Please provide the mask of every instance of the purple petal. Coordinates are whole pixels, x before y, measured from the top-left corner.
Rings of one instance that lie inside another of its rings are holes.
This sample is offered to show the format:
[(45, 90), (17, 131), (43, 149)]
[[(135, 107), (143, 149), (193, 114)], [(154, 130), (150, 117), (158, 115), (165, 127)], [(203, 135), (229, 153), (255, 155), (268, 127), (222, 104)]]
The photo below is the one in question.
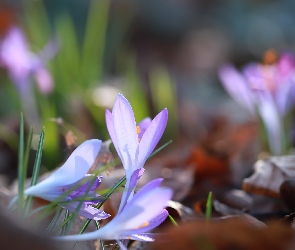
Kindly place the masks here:
[(125, 184), (125, 189), (122, 196), (120, 206), (118, 212), (119, 214), (123, 208), (124, 209), (125, 206), (128, 200), (128, 198), (129, 200), (131, 195), (131, 197), (134, 195), (132, 195), (137, 184), (144, 171), (144, 168), (140, 168), (140, 169), (135, 170), (132, 174), (130, 179), (127, 179), (126, 186)]
[(222, 67), (219, 71), (219, 76), (224, 87), (234, 100), (247, 109), (253, 114), (255, 114), (255, 109), (252, 98), (250, 90), (247, 85), (244, 78), (234, 67), (230, 65), (227, 65)]
[(75, 150), (64, 164), (64, 165), (57, 170), (49, 177), (36, 185), (29, 188), (25, 190), (25, 195), (32, 195), (45, 198), (47, 194), (52, 192), (52, 190), (57, 190), (57, 188), (69, 185), (75, 183), (84, 177), (93, 164), (100, 149), (101, 145), (101, 141), (96, 139), (86, 141), (79, 146)]
[(46, 94), (48, 94), (52, 92), (53, 88), (53, 80), (51, 75), (48, 70), (44, 67), (39, 67), (34, 73), (35, 78), (38, 85), (38, 87), (41, 93)]
[(259, 94), (260, 101), (258, 104), (258, 111), (262, 119), (268, 135), (268, 141), (270, 149), (272, 154), (276, 155), (280, 155), (282, 150), (282, 129), (281, 120), (276, 106), (272, 98), (269, 93), (265, 92), (263, 92)]
[[(92, 191), (96, 190), (101, 183), (102, 176), (97, 176), (94, 181), (88, 177), (92, 176), (96, 176), (94, 175), (86, 175), (86, 176), (76, 183), (71, 184), (66, 187), (63, 188), (65, 189), (69, 189), (73, 187), (76, 187), (76, 189), (69, 194), (70, 197), (75, 198), (83, 196), (88, 189), (88, 194), (87, 196), (99, 197), (100, 196), (95, 194), (95, 191), (92, 196)], [(86, 181), (85, 183), (79, 186), (79, 183), (84, 183), (82, 182)], [(91, 187), (88, 186), (92, 185), (91, 186)]]
[(147, 128), (148, 128), (152, 121), (151, 118), (147, 117), (148, 118), (144, 118), (138, 125), (140, 128), (140, 133), (138, 134), (138, 138), (141, 139)]
[[(9, 31), (6, 37), (3, 41), (1, 45), (0, 52), (0, 58), (1, 62), (9, 71), (9, 73), (15, 84), (19, 84), (23, 82), (23, 79), (26, 79), (31, 71), (32, 57), (28, 49), (27, 42), (23, 33), (19, 28), (13, 26)], [(24, 86), (16, 86), (21, 88)]]
[[(123, 211), (115, 216), (113, 220), (106, 225), (100, 229), (94, 232), (89, 233), (85, 233), (81, 235), (71, 235), (67, 236), (55, 237), (55, 239), (63, 241), (78, 241), (100, 239), (114, 239), (118, 240), (130, 237), (125, 234), (128, 231), (139, 229), (143, 224), (149, 221), (155, 225), (154, 219), (157, 221), (161, 221), (164, 215), (163, 210), (166, 206), (169, 199), (170, 201), (173, 191), (169, 188), (163, 188), (149, 189), (153, 186), (157, 186), (160, 180), (157, 180), (151, 183), (153, 184), (148, 184), (143, 188), (144, 192), (138, 192), (129, 203), (128, 202)], [(134, 237), (139, 237), (141, 236), (134, 235)]]
[(56, 55), (58, 51), (60, 46), (59, 45), (58, 41), (54, 38), (53, 38), (49, 40), (49, 41), (42, 50), (38, 54), (38, 58), (39, 58), (45, 63), (50, 60), (54, 58)]
[(285, 53), (281, 55), (278, 61), (276, 67), (277, 65), (278, 72), (280, 76), (280, 77), (284, 78), (289, 75), (289, 73), (293, 72), (295, 67), (295, 60), (294, 55), (293, 55), (290, 53)]
[(151, 220), (149, 221), (147, 226), (141, 227), (137, 229), (133, 230), (130, 230), (125, 233), (126, 236), (131, 235), (144, 233), (149, 231), (155, 228), (164, 222), (166, 218), (167, 218), (169, 213), (168, 212), (166, 209), (163, 209), (161, 213)]
[(155, 234), (135, 234), (133, 235), (128, 236), (129, 239), (140, 241), (145, 241), (150, 242), (154, 241), (154, 238), (150, 236), (152, 236)]
[(136, 165), (135, 158), (136, 160), (138, 145), (138, 136), (136, 132), (136, 124), (133, 111), (131, 106), (128, 101), (123, 95), (119, 94), (115, 101), (114, 106), (112, 111), (114, 128), (115, 135), (117, 142), (117, 148), (120, 153), (119, 155), (121, 158), (124, 168), (125, 168), (127, 177), (130, 176), (135, 169)]
[(96, 158), (101, 146), (102, 141), (95, 139), (91, 139), (93, 140), (88, 140), (83, 143), (73, 151), (73, 152), (63, 166), (53, 173), (48, 179), (53, 178), (55, 182), (58, 180), (64, 185), (70, 184), (78, 181), (84, 177), (93, 164)]
[(172, 190), (168, 188), (158, 188), (154, 190), (150, 190), (145, 193), (137, 193), (130, 202), (127, 203), (123, 211), (119, 214), (108, 224), (111, 231), (112, 226), (120, 227), (122, 231), (132, 230), (137, 228), (141, 226), (148, 221), (150, 221), (158, 215), (167, 204), (167, 201), (171, 199), (172, 195)]
[(278, 87), (276, 92), (274, 94), (275, 102), (281, 116), (284, 116), (289, 110), (292, 104), (292, 94), (294, 91), (294, 86), (295, 88), (294, 82), (291, 81), (291, 79), (288, 79), (283, 82), (281, 82), (279, 87)]
[(164, 109), (154, 118), (149, 126), (143, 135), (141, 140), (139, 144), (138, 166), (143, 166), (145, 162), (152, 152), (161, 138), (163, 134), (167, 124), (168, 118), (168, 110)]
[(113, 118), (112, 113), (108, 110), (106, 110), (105, 115), (107, 128), (112, 141), (115, 148), (120, 158), (122, 159), (122, 156), (120, 151), (119, 150), (116, 137), (114, 129)]
[(155, 179), (151, 181), (142, 187), (136, 194), (139, 195), (143, 195), (148, 192), (159, 187), (160, 187), (161, 183), (163, 182), (163, 178), (158, 178), (156, 179)]
[[(101, 210), (97, 209), (92, 206), (87, 204), (88, 203), (82, 203), (81, 207), (78, 213), (80, 215), (87, 218), (95, 220), (99, 220), (108, 218), (110, 215)], [(73, 212), (76, 210), (80, 203), (81, 202), (72, 202), (64, 206), (67, 209)]]
[(71, 186), (74, 186), (78, 184), (79, 182), (84, 184), (77, 186), (78, 187), (74, 190), (80, 192), (84, 192), (88, 190), (90, 184), (92, 183), (92, 185), (89, 191), (92, 191), (98, 188), (98, 187), (101, 183), (102, 179), (102, 176), (97, 176), (93, 182), (93, 179), (89, 179), (92, 177), (90, 176), (95, 177), (95, 175), (93, 174), (86, 174), (85, 176), (76, 183), (71, 184)]

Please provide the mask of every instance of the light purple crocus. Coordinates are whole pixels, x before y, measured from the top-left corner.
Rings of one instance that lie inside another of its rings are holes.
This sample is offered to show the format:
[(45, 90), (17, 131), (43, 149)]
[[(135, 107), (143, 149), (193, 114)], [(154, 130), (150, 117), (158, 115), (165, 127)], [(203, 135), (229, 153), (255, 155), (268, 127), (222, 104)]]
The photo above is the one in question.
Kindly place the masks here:
[(167, 203), (172, 197), (173, 191), (169, 188), (162, 188), (160, 185), (163, 179), (159, 178), (150, 182), (140, 189), (127, 204), (122, 211), (115, 216), (110, 222), (97, 231), (78, 235), (72, 235), (55, 237), (55, 239), (63, 241), (81, 241), (101, 239), (106, 240), (116, 240), (122, 249), (127, 249), (119, 240), (126, 239), (132, 239), (142, 241), (153, 241), (153, 234), (147, 234), (147, 232), (153, 229), (162, 223), (167, 218), (168, 214), (167, 210), (165, 210)]
[(14, 83), (21, 94), (24, 94), (28, 88), (30, 88), (31, 77), (34, 77), (37, 83), (39, 89), (42, 93), (46, 94), (50, 93), (53, 89), (53, 81), (51, 75), (46, 67), (46, 62), (55, 56), (57, 50), (57, 46), (54, 40), (50, 41), (44, 49), (38, 54), (34, 54), (29, 50), (27, 41), (22, 31), (19, 27), (14, 26), (10, 29), (5, 37), (0, 44), (0, 65), (4, 67), (8, 70), (10, 78)]
[[(153, 151), (163, 134), (167, 124), (168, 118), (168, 111), (165, 107), (152, 121), (150, 118), (146, 118), (136, 126), (136, 123), (131, 105), (125, 97), (121, 94), (119, 94), (115, 101), (112, 111), (106, 110), (106, 122), (109, 133), (115, 148), (122, 162), (126, 175), (126, 184), (125, 188), (119, 209), (119, 213), (123, 208), (128, 200), (132, 198), (133, 194), (133, 190), (136, 185), (138, 180), (143, 172), (142, 168), (143, 168), (146, 161)], [(132, 179), (133, 183), (131, 186), (131, 180)]]
[(279, 155), (282, 153), (282, 147), (283, 127), (282, 122), (283, 118), (290, 109), (293, 100), (295, 88), (295, 60), (294, 56), (288, 53), (284, 53), (275, 64), (268, 65), (264, 65), (257, 63), (250, 63), (243, 68), (241, 73), (231, 65), (224, 65), (219, 71), (219, 76), (224, 87), (231, 96), (240, 104), (247, 109), (250, 113), (254, 115), (258, 112), (258, 114), (261, 118), (267, 131), (270, 149), (272, 154)]
[[(85, 196), (85, 192), (89, 190), (85, 197), (92, 199), (83, 201), (82, 205), (78, 213), (82, 216), (92, 219), (97, 220), (108, 218), (110, 215), (100, 210), (93, 207), (93, 205), (97, 204), (101, 199), (95, 191), (101, 182), (101, 176), (96, 177), (93, 175), (87, 174), (95, 160), (98, 153), (101, 147), (101, 140), (93, 139), (84, 142), (78, 147), (75, 150), (64, 164), (64, 165), (57, 170), (48, 178), (34, 186), (27, 188), (24, 192), (25, 195), (36, 196), (52, 202), (57, 200), (62, 196), (62, 200), (60, 201), (60, 205), (73, 212), (74, 212), (81, 202), (76, 200)], [(95, 177), (95, 181), (90, 177)]]

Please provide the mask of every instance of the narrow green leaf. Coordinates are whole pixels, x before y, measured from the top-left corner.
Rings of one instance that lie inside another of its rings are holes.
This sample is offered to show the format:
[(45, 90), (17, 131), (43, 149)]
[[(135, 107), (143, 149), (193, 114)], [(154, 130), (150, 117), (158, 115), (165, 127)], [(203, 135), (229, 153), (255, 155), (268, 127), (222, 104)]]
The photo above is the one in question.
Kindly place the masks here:
[(23, 113), (21, 113), (20, 120), (19, 140), (18, 159), (18, 207), (20, 214), (21, 212), (23, 207), (24, 199), (24, 122)]
[(135, 55), (133, 55), (129, 53), (127, 59), (125, 56), (124, 60), (124, 63), (127, 64), (127, 69), (125, 70), (126, 74), (127, 81), (126, 83), (126, 87), (128, 90), (128, 99), (132, 106), (136, 120), (141, 120), (149, 115), (148, 101), (145, 95), (144, 87), (139, 75), (136, 63), (136, 60)]
[(103, 69), (103, 59), (106, 39), (106, 35), (108, 23), (109, 11), (109, 7), (110, 1), (108, 0), (96, 1), (98, 0), (92, 0), (89, 8), (88, 19), (86, 25), (86, 29), (83, 43), (82, 48), (82, 52), (81, 73), (82, 73), (86, 83), (92, 82), (101, 78), (102, 73)]
[(166, 107), (169, 111), (169, 122), (166, 129), (166, 136), (170, 136), (176, 133), (178, 129), (177, 124), (178, 124), (177, 119), (177, 105), (176, 90), (176, 86), (167, 69), (163, 67), (157, 67), (151, 72), (150, 77), (150, 84), (153, 102), (157, 111), (159, 111)]
[(169, 141), (153, 152), (148, 158), (149, 159), (156, 155), (158, 153), (166, 147), (171, 143), (172, 143), (172, 140)]
[[(62, 228), (61, 235), (65, 235), (66, 231), (66, 230), (68, 223), (66, 223)], [(70, 212), (67, 208), (66, 210), (65, 217), (64, 218), (65, 220), (68, 219), (70, 215)]]
[(207, 201), (206, 204), (206, 220), (209, 221), (211, 219), (212, 215), (212, 192), (210, 191), (208, 195)]
[[(36, 185), (38, 180), (39, 173), (41, 164), (42, 152), (43, 143), (44, 139), (44, 133), (45, 135), (44, 128), (43, 127), (42, 133), (41, 131), (39, 142), (34, 165), (31, 181), (31, 185), (30, 186)], [(27, 199), (25, 211), (26, 215), (30, 210), (32, 205), (33, 197), (31, 196), (30, 195)]]
[(27, 140), (26, 150), (25, 155), (24, 162), (24, 166), (23, 177), (24, 181), (26, 180), (27, 176), (28, 163), (29, 159), (30, 152), (31, 146), (33, 135), (33, 126), (31, 126)]
[(36, 185), (38, 180), (39, 173), (41, 164), (42, 152), (44, 138), (45, 132), (45, 128), (43, 128), (41, 133), (40, 136), (38, 147), (36, 154), (36, 158), (35, 160), (33, 172), (31, 182), (31, 186)]
[(58, 206), (56, 213), (54, 217), (50, 223), (47, 228), (47, 231), (50, 233), (54, 228), (57, 222), (60, 217), (63, 210), (63, 208), (59, 207)]
[(170, 220), (174, 226), (178, 226), (178, 224), (173, 217), (169, 214), (168, 215), (168, 216)]
[[(103, 240), (101, 239), (100, 238), (101, 249), (104, 250), (105, 250), (105, 245)], [(98, 231), (100, 227), (100, 223), (98, 221), (94, 221), (96, 226), (96, 228)]]
[(22, 5), (24, 21), (26, 29), (27, 30), (29, 34), (30, 40), (36, 47), (31, 49), (38, 51), (47, 43), (50, 36), (50, 28), (47, 14), (43, 4), (43, 1), (32, 1), (22, 0)]

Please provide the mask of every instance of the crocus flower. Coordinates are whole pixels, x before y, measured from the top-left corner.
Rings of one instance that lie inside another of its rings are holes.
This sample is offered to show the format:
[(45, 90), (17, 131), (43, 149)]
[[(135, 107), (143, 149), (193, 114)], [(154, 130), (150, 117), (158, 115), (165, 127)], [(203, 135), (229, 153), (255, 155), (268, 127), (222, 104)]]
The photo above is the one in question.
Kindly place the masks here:
[(101, 141), (96, 139), (86, 141), (79, 146), (75, 150), (64, 164), (64, 165), (57, 170), (48, 178), (34, 186), (32, 186), (25, 190), (23, 194), (27, 195), (36, 196), (52, 202), (63, 197), (59, 204), (69, 210), (74, 212), (81, 202), (73, 200), (85, 196), (85, 192), (89, 190), (86, 197), (92, 199), (84, 201), (78, 213), (83, 216), (92, 219), (98, 220), (108, 218), (110, 215), (91, 206), (97, 203), (101, 200), (94, 190), (100, 185), (102, 176), (98, 176), (95, 180), (88, 178), (94, 175), (86, 174), (94, 162), (101, 147)]
[[(136, 124), (133, 111), (131, 106), (127, 99), (121, 94), (119, 94), (115, 101), (112, 111), (106, 110), (106, 123), (110, 136), (124, 167), (126, 175), (126, 184), (120, 206), (119, 211), (123, 208), (127, 201), (127, 197), (128, 189), (130, 189), (130, 180), (133, 175), (137, 175), (137, 177), (133, 176), (134, 179), (138, 179), (142, 173), (141, 171), (136, 172), (134, 171), (143, 168), (146, 161), (153, 151), (163, 134), (167, 124), (168, 118), (168, 110), (164, 109), (152, 120), (149, 118), (144, 119), (137, 127)], [(133, 190), (128, 197), (131, 199), (133, 194)]]
[(122, 250), (127, 248), (118, 240), (127, 239), (132, 239), (142, 241), (153, 241), (152, 234), (145, 234), (149, 231), (161, 224), (168, 216), (168, 212), (164, 209), (167, 205), (167, 203), (171, 198), (173, 193), (171, 189), (159, 187), (163, 179), (159, 178), (150, 182), (140, 189), (127, 204), (122, 211), (117, 214), (110, 222), (97, 231), (78, 235), (72, 235), (57, 237), (55, 239), (63, 241), (80, 241), (100, 239), (107, 240), (117, 240)]
[(4, 39), (0, 44), (0, 63), (3, 67), (7, 68), (10, 77), (18, 89), (22, 94), (29, 86), (32, 76), (35, 77), (37, 83), (40, 91), (46, 94), (51, 92), (53, 88), (53, 83), (51, 75), (47, 69), (45, 65), (46, 61), (50, 59), (55, 56), (57, 49), (56, 43), (53, 41), (49, 42), (48, 44), (38, 55), (31, 52), (28, 47), (28, 44), (24, 35), (20, 28), (14, 26), (9, 30), (7, 35)]
[(273, 154), (278, 155), (282, 154), (282, 141), (283, 129), (282, 122), (283, 118), (289, 110), (292, 103), (292, 98), (294, 94), (295, 86), (295, 58), (290, 54), (284, 53), (275, 64), (268, 64), (264, 65), (256, 63), (252, 63), (247, 65), (243, 68), (241, 73), (238, 71), (231, 65), (225, 65), (220, 69), (219, 74), (222, 84), (230, 95), (250, 112), (255, 115), (257, 111), (263, 122), (267, 132), (270, 149)]

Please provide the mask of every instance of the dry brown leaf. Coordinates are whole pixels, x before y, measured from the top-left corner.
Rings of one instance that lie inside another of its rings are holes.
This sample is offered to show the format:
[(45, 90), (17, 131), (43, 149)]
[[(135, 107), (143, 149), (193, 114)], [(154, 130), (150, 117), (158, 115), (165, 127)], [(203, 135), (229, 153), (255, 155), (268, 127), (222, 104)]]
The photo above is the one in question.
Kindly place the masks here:
[(196, 221), (182, 224), (182, 226), (170, 228), (167, 234), (159, 236), (152, 245), (151, 249), (155, 250), (170, 249), (168, 250), (189, 249), (202, 250), (206, 249), (223, 250), (241, 249), (246, 250), (270, 250), (295, 249), (294, 240), (294, 235), (293, 230), (289, 227), (278, 225), (277, 222), (271, 224), (267, 227), (256, 226), (252, 223), (242, 217), (207, 222), (205, 221)]
[(243, 184), (243, 190), (250, 192), (271, 196), (276, 198), (280, 198), (280, 187), (283, 182), (287, 179), (291, 177), (295, 177), (295, 158), (294, 154), (289, 156), (280, 156), (265, 158), (267, 159), (257, 161), (254, 166), (255, 171), (253, 175), (248, 178), (244, 179)]
[(65, 136), (65, 141), (68, 148), (70, 148), (76, 145), (77, 138), (73, 133), (72, 131), (68, 131), (66, 135)]
[(193, 150), (191, 156), (187, 161), (187, 165), (191, 165), (195, 166), (196, 172), (195, 171), (196, 178), (200, 180), (201, 179), (214, 176), (223, 175), (227, 174), (228, 172), (228, 165), (227, 158), (221, 157), (216, 154), (212, 153), (210, 153), (203, 148), (202, 147), (198, 147), (194, 149)]

